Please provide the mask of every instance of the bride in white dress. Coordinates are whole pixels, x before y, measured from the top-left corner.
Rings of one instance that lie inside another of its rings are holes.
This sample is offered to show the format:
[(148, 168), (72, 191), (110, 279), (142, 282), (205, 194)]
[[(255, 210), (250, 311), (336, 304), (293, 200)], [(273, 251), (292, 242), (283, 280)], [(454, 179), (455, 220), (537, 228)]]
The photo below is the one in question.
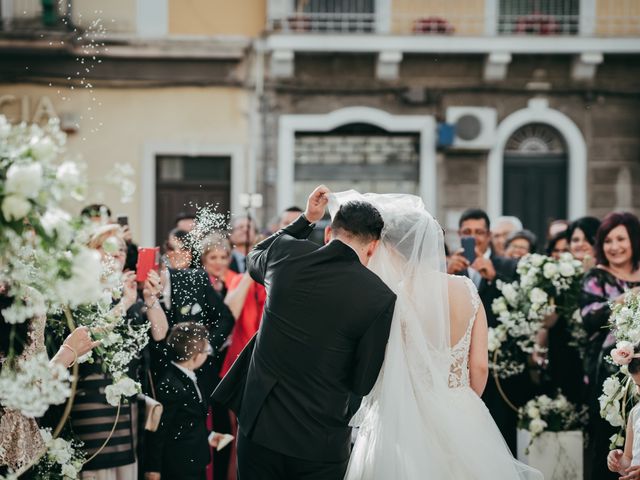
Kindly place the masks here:
[(351, 200), (365, 200), (375, 204), (386, 222), (379, 247), (368, 266), (398, 295), (384, 362), (376, 384), (351, 422), (359, 428), (345, 479), (415, 480), (424, 479), (486, 480), (543, 479), (540, 473), (516, 461), (512, 456), (498, 429), (480, 397), (487, 381), (487, 329), (485, 313), (474, 285), (467, 278), (447, 276), (442, 229), (426, 210), (421, 198), (411, 195), (360, 194), (352, 190), (332, 195), (329, 208), (333, 214), (341, 204)]

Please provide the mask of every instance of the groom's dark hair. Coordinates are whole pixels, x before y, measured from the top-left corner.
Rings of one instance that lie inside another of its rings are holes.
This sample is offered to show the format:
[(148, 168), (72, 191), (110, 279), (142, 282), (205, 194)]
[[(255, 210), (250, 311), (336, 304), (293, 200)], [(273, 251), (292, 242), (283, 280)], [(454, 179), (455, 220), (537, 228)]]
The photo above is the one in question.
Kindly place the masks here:
[(342, 232), (357, 238), (364, 242), (368, 242), (380, 239), (381, 232), (384, 225), (383, 220), (379, 212), (372, 204), (362, 201), (351, 201), (341, 205), (331, 224), (331, 228), (334, 235), (338, 235)]

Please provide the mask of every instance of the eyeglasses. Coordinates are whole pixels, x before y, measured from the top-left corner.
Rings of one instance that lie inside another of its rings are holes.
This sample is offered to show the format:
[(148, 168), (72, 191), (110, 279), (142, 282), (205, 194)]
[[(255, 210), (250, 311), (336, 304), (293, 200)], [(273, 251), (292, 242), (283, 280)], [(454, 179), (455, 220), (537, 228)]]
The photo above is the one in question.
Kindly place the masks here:
[(474, 230), (470, 229), (465, 229), (460, 231), (460, 235), (465, 237), (472, 236), (486, 236), (488, 233), (488, 231), (484, 229), (478, 229)]

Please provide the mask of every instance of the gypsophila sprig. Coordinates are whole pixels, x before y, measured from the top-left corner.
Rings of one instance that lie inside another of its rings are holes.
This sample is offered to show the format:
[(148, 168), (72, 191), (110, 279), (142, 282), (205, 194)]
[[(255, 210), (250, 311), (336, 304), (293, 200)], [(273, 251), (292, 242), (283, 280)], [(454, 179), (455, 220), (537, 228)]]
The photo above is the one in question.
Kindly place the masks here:
[(6, 408), (16, 410), (28, 417), (41, 417), (45, 413), (49, 406), (63, 403), (71, 393), (70, 383), (71, 377), (67, 369), (56, 363), (50, 365), (46, 353), (41, 353), (19, 363), (16, 369), (4, 368), (0, 374), (0, 403)]
[(579, 407), (569, 401), (562, 394), (558, 394), (555, 398), (551, 398), (546, 395), (541, 395), (527, 402), (524, 406), (520, 408), (518, 414), (519, 420), (518, 427), (527, 430), (531, 433), (531, 440), (529, 447), (534, 439), (544, 432), (557, 432), (581, 429), (585, 427), (587, 423), (587, 407)]
[(546, 317), (555, 313), (562, 315), (566, 318), (576, 346), (581, 346), (586, 338), (578, 308), (578, 300), (583, 272), (582, 264), (569, 254), (563, 254), (559, 260), (537, 254), (530, 254), (521, 258), (517, 266), (518, 280), (510, 283), (498, 282), (497, 286), (503, 294), (492, 303), (492, 310), (497, 316), (498, 326), (489, 330), (489, 350), (491, 354), (491, 367), (500, 378), (507, 378), (522, 372), (528, 355), (532, 354), (536, 347), (536, 334), (543, 326)]

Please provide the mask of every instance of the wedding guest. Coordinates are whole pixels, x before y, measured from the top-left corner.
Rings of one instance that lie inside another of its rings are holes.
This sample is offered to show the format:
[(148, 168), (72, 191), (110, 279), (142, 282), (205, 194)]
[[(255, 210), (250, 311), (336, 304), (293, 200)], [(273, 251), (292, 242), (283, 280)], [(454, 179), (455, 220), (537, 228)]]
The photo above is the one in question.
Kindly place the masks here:
[[(629, 413), (626, 428), (626, 435), (624, 445), (624, 450), (617, 449), (609, 452), (607, 459), (607, 467), (612, 472), (617, 473), (625, 478), (635, 478), (640, 477), (640, 453), (637, 448), (638, 442), (640, 438), (640, 404), (636, 404)], [(633, 350), (633, 357), (622, 360), (621, 364), (627, 364), (628, 371), (635, 385), (636, 392), (640, 394), (640, 347), (636, 344)]]
[(547, 229), (547, 241), (553, 237), (562, 232), (566, 232), (569, 227), (570, 223), (569, 221), (562, 219), (558, 219), (550, 222)]
[(195, 222), (196, 218), (194, 214), (192, 214), (185, 212), (180, 212), (176, 217), (174, 228), (180, 230), (187, 232), (191, 232), (195, 226)]
[(296, 206), (292, 206), (283, 211), (280, 216), (277, 230), (276, 231), (284, 228), (295, 221), (303, 212), (301, 208)]
[(81, 217), (88, 220), (93, 223), (97, 225), (104, 225), (112, 223), (111, 217), (112, 213), (109, 207), (103, 204), (92, 204), (83, 208), (81, 212)]
[[(45, 447), (36, 418), (24, 416), (20, 411), (0, 407), (0, 475), (6, 475), (8, 469), (15, 471), (29, 464), (39, 456)], [(7, 322), (1, 312), (13, 305), (13, 299), (8, 293), (4, 286), (0, 285), (0, 372), (10, 349), (13, 349), (17, 362), (26, 361), (41, 353), (46, 353), (45, 340), (45, 329), (46, 319), (44, 315), (16, 325)], [(70, 368), (80, 356), (84, 355), (101, 343), (92, 340), (87, 327), (78, 327), (68, 335), (54, 356), (50, 359), (50, 365), (56, 363), (66, 368)]]
[(566, 230), (564, 231), (560, 231), (550, 238), (545, 248), (545, 254), (557, 260), (564, 253), (569, 253), (569, 246), (567, 234)]
[(571, 253), (577, 260), (582, 261), (586, 271), (595, 265), (595, 239), (596, 233), (600, 225), (600, 220), (594, 217), (582, 217), (571, 223), (567, 230), (567, 237), (569, 240), (569, 248)]
[(491, 243), (496, 255), (505, 257), (506, 241), (510, 234), (524, 229), (522, 223), (516, 216), (502, 216), (495, 220), (491, 234)]
[[(136, 478), (137, 472), (135, 439), (137, 434), (137, 424), (135, 420), (137, 413), (137, 404), (133, 402), (122, 403), (118, 409), (107, 402), (104, 389), (114, 381), (111, 376), (103, 371), (102, 362), (98, 360), (93, 363), (81, 363), (76, 395), (70, 417), (73, 431), (84, 444), (83, 448), (88, 458), (93, 457), (83, 468), (82, 479), (102, 478), (106, 475), (116, 479)], [(88, 246), (100, 253), (107, 273), (122, 275), (122, 297), (113, 307), (116, 314), (135, 315), (132, 309), (137, 300), (137, 288), (134, 272), (121, 273), (125, 265), (126, 246), (121, 234), (120, 226), (115, 223), (98, 227), (89, 239)], [(109, 434), (115, 423), (116, 427), (112, 435)]]
[(231, 223), (231, 230), (230, 239), (233, 248), (232, 253), (232, 260), (230, 266), (232, 270), (238, 273), (243, 273), (246, 271), (245, 258), (248, 253), (253, 247), (256, 244), (258, 229), (254, 219), (247, 216), (235, 216)]
[(611, 303), (623, 303), (626, 291), (631, 290), (640, 293), (640, 223), (636, 216), (630, 213), (620, 213), (614, 212), (606, 216), (595, 236), (595, 257), (598, 265), (589, 271), (583, 279), (581, 296), (579, 300), (584, 327), (589, 336), (589, 341), (585, 354), (585, 370), (589, 380), (588, 394), (587, 398), (590, 411), (589, 433), (591, 440), (589, 461), (593, 470), (593, 478), (603, 479), (616, 478), (606, 467), (604, 460), (608, 451), (609, 438), (616, 430), (600, 417), (598, 397), (601, 393), (604, 380), (616, 369), (604, 360), (615, 345), (615, 340), (606, 327), (611, 313)]
[(202, 480), (206, 478), (205, 469), (210, 460), (208, 433), (206, 426), (207, 399), (199, 384), (195, 371), (201, 367), (212, 352), (212, 348), (208, 341), (209, 333), (205, 326), (190, 322), (182, 322), (173, 327), (167, 341), (172, 356), (172, 360), (158, 386), (158, 399), (163, 406), (163, 412), (159, 427), (156, 432), (147, 432), (146, 476), (146, 480), (170, 480), (174, 479), (189, 480)]
[(224, 299), (226, 296), (231, 283), (239, 274), (229, 268), (231, 261), (231, 252), (232, 250), (230, 241), (225, 237), (219, 234), (213, 234), (204, 239), (201, 260), (204, 269), (208, 275), (212, 285), (217, 293)]
[(178, 229), (173, 229), (169, 234), (165, 246), (165, 253), (163, 257), (163, 263), (172, 269), (180, 270), (190, 268), (192, 261), (192, 253), (188, 243), (188, 232)]
[[(223, 235), (214, 233), (203, 240), (202, 262), (204, 269), (207, 273), (213, 287), (222, 299), (226, 297), (236, 277), (243, 276), (233, 271), (229, 267), (231, 259), (231, 245), (228, 239)], [(231, 461), (232, 449), (228, 448), (219, 451), (213, 450), (212, 454), (213, 460), (213, 465), (207, 467), (207, 477), (215, 479), (227, 479), (229, 467)], [(216, 431), (230, 433), (232, 430), (231, 413), (224, 407), (216, 404), (210, 411), (207, 420), (207, 426)], [(232, 337), (232, 333), (223, 346), (219, 349), (220, 357), (215, 366), (219, 372), (222, 368), (222, 363), (226, 357), (229, 348), (228, 345)]]
[(528, 230), (519, 230), (521, 231), (514, 232), (509, 235), (505, 243), (505, 256), (508, 258), (513, 258), (518, 259), (528, 254), (534, 253), (536, 251), (537, 241), (535, 234)]

